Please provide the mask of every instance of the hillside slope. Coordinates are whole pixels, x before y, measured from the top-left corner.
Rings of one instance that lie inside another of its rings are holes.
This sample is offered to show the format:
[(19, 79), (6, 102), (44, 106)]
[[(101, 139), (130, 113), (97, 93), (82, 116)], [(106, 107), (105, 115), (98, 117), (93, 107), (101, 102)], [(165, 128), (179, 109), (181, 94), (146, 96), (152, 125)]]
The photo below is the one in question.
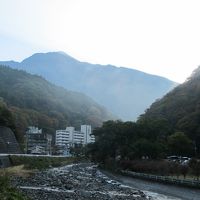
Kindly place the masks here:
[(0, 62), (0, 63), (5, 64), (18, 69), (23, 69), (31, 73), (40, 75), (55, 84), (71, 90), (81, 92), (93, 98), (97, 102), (104, 106), (113, 113), (123, 120), (136, 120), (136, 118), (158, 98), (160, 98), (177, 84), (165, 78), (149, 74), (139, 71), (122, 67), (117, 67), (110, 65), (96, 65), (79, 61), (62, 52), (52, 52), (50, 53), (37, 53), (28, 58), (27, 58), (20, 63), (12, 61), (4, 62)]
[(68, 125), (78, 127), (82, 124), (90, 124), (94, 127), (95, 126), (99, 126), (105, 120), (112, 119), (111, 113), (109, 113), (102, 107), (96, 103), (90, 98), (80, 93), (65, 90), (64, 88), (58, 87), (50, 83), (41, 77), (40, 76), (28, 74), (27, 72), (12, 69), (8, 67), (0, 66), (0, 96), (4, 101), (7, 105), (9, 109), (14, 115), (15, 120), (17, 129), (22, 132), (28, 127), (26, 126), (34, 125), (38, 126), (49, 132), (54, 133), (56, 128), (64, 128)]
[(194, 148), (198, 148), (200, 152), (200, 66), (192, 74), (187, 80), (187, 81), (182, 84), (178, 86), (166, 95), (160, 100), (153, 103), (149, 109), (145, 112), (146, 113), (139, 118), (141, 119), (167, 119), (168, 123), (173, 129), (185, 132), (192, 140), (194, 143)]

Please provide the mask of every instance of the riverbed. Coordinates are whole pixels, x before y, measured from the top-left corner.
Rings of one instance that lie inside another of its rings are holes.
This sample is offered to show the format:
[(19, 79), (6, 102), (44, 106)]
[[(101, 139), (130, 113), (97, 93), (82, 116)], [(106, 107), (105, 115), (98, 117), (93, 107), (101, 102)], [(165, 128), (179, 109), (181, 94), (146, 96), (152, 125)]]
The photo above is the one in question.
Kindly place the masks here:
[(175, 186), (167, 185), (162, 184), (119, 175), (114, 175), (108, 172), (102, 171), (99, 170), (96, 165), (89, 163), (80, 163), (76, 164), (68, 165), (63, 167), (50, 169), (37, 173), (32, 176), (27, 178), (17, 177), (13, 177), (12, 182), (14, 186), (18, 188), (26, 195), (31, 199), (38, 200), (53, 200), (57, 199), (62, 200), (66, 199), (73, 200), (200, 200), (200, 190), (195, 190), (187, 188), (183, 188)]
[(30, 177), (26, 178), (18, 177), (13, 177), (12, 184), (19, 189), (23, 193), (31, 199), (36, 200), (54, 200), (56, 199), (63, 200), (67, 199), (72, 200), (151, 200), (146, 194), (139, 190), (132, 187), (127, 186), (109, 178), (109, 177), (103, 174), (95, 165), (88, 163), (81, 163), (79, 164), (74, 164), (63, 167), (50, 169), (45, 171), (39, 172)]

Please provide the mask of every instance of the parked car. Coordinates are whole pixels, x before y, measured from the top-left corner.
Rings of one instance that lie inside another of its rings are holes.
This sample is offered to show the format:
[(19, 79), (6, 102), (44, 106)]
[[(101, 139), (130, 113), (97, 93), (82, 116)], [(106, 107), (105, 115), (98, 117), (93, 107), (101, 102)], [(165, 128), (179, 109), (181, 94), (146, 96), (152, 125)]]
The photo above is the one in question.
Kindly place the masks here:
[(180, 163), (184, 165), (188, 164), (191, 159), (192, 158), (186, 157), (181, 157), (180, 159)]
[(178, 156), (172, 155), (174, 156), (168, 156), (167, 159), (168, 161), (179, 162), (180, 157)]

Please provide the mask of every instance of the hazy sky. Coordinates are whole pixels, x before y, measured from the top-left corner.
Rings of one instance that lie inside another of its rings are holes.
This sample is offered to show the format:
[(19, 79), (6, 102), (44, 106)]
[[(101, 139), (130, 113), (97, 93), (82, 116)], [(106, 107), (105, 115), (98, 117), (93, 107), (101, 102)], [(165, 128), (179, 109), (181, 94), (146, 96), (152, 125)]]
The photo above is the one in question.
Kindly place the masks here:
[(200, 0), (189, 0), (0, 0), (0, 60), (15, 60), (20, 61), (25, 58), (36, 52), (59, 51), (64, 51), (70, 55), (82, 61), (87, 61), (92, 63), (109, 64), (133, 68), (150, 73), (161, 75), (178, 82), (183, 82), (200, 63)]

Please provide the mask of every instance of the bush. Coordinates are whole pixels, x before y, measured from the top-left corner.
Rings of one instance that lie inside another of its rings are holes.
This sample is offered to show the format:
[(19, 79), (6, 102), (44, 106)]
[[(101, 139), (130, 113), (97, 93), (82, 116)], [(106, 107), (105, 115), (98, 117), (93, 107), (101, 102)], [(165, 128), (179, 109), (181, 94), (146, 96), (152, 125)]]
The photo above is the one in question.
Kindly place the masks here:
[(28, 200), (28, 198), (23, 195), (18, 191), (10, 185), (10, 182), (8, 176), (4, 175), (5, 176), (0, 176), (0, 199), (3, 200)]
[(120, 161), (120, 167), (124, 170), (129, 170), (140, 173), (146, 173), (164, 176), (172, 175), (176, 175), (178, 178), (181, 173), (185, 177), (188, 172), (189, 168), (186, 166), (181, 166), (180, 164), (176, 163), (168, 162), (164, 160), (135, 160), (129, 161), (131, 160)]
[(190, 168), (192, 169), (192, 174), (197, 177), (197, 180), (199, 180), (200, 174), (200, 160), (195, 159), (191, 159), (189, 163)]

